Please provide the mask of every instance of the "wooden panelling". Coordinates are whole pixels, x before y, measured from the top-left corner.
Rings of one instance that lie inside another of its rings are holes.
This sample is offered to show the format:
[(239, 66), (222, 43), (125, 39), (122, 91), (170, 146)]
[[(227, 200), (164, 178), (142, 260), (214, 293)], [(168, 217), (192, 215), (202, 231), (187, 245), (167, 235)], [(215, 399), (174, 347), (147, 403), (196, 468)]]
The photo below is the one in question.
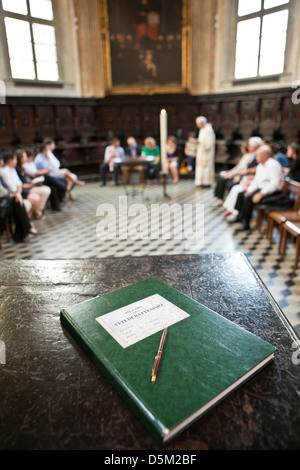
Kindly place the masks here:
[(289, 136), (289, 140), (299, 142), (300, 138), (300, 105), (293, 104), (290, 96), (283, 98), (281, 116), (281, 128), (283, 136)]
[(102, 99), (94, 99), (8, 98), (6, 105), (0, 105), (0, 148), (4, 149), (30, 145), (37, 145), (47, 137), (53, 137), (56, 141), (58, 154), (65, 166), (88, 168), (99, 164), (103, 157), (105, 147), (115, 135), (125, 147), (128, 135), (134, 135), (142, 145), (146, 136), (153, 136), (159, 144), (159, 117), (161, 109), (166, 108), (168, 115), (168, 133), (176, 135), (182, 149), (189, 132), (196, 131), (195, 120), (198, 115), (205, 115), (212, 123), (216, 132), (218, 143), (218, 155), (222, 154), (224, 158), (233, 156), (230, 148), (239, 147), (242, 140), (247, 140), (253, 135), (260, 135), (268, 142), (281, 139), (300, 142), (300, 106), (292, 103), (290, 88), (257, 92), (237, 93), (201, 96), (196, 97), (188, 95), (152, 95), (112, 96)]

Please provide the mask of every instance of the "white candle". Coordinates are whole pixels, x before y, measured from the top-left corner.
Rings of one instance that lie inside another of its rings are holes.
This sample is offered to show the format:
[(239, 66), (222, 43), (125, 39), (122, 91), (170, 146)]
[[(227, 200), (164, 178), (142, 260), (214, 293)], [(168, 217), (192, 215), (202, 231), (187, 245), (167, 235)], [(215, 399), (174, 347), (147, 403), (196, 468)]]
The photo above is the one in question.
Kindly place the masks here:
[(165, 109), (162, 109), (160, 115), (160, 136), (161, 146), (160, 144), (161, 150), (161, 161), (162, 173), (164, 174), (168, 174), (167, 152), (167, 140), (168, 130), (167, 117), (167, 113)]

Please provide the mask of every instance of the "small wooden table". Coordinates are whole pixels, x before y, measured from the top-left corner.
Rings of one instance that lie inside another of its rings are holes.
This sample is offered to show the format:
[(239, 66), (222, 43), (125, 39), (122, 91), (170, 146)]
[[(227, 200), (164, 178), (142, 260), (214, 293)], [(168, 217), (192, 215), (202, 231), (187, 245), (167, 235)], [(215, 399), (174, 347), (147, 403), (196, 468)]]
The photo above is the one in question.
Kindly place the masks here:
[[(124, 157), (118, 164), (122, 174), (123, 179), (123, 183), (125, 190), (126, 196), (133, 196), (133, 197), (137, 194), (143, 195), (146, 184), (145, 179), (145, 169), (153, 164), (156, 158), (148, 157)], [(133, 170), (138, 172), (139, 176), (139, 184), (132, 184), (131, 178), (131, 174)]]

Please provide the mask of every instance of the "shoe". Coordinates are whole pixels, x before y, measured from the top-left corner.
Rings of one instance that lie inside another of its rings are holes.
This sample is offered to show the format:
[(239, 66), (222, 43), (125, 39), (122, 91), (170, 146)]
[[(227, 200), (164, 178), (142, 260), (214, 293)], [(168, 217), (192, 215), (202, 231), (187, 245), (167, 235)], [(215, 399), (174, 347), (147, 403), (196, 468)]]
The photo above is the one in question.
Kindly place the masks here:
[(38, 235), (38, 231), (33, 227), (31, 227), (29, 231), (30, 234), (34, 235)]
[(245, 223), (243, 224), (235, 230), (238, 232), (245, 231), (249, 231), (250, 229), (250, 228), (249, 224)]
[(213, 203), (213, 207), (217, 207), (223, 205), (223, 200), (219, 199), (216, 199)]
[(230, 215), (232, 215), (231, 212), (226, 210), (223, 214), (223, 217), (226, 218), (228, 219), (226, 220), (230, 220)]
[(235, 223), (242, 222), (242, 220), (237, 216), (234, 218), (229, 218), (227, 219), (229, 223)]
[(106, 183), (101, 183), (100, 186), (106, 186)]

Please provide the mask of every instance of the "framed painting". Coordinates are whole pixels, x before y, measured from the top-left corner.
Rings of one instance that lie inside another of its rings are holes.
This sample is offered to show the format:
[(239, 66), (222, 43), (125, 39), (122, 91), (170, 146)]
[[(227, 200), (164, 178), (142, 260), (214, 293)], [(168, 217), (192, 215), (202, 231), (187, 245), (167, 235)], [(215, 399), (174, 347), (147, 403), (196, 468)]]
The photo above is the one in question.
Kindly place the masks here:
[(101, 0), (103, 42), (105, 50), (106, 66), (106, 79), (107, 91), (113, 93), (129, 93), (186, 92), (188, 85), (189, 42), (188, 11), (188, 0)]

